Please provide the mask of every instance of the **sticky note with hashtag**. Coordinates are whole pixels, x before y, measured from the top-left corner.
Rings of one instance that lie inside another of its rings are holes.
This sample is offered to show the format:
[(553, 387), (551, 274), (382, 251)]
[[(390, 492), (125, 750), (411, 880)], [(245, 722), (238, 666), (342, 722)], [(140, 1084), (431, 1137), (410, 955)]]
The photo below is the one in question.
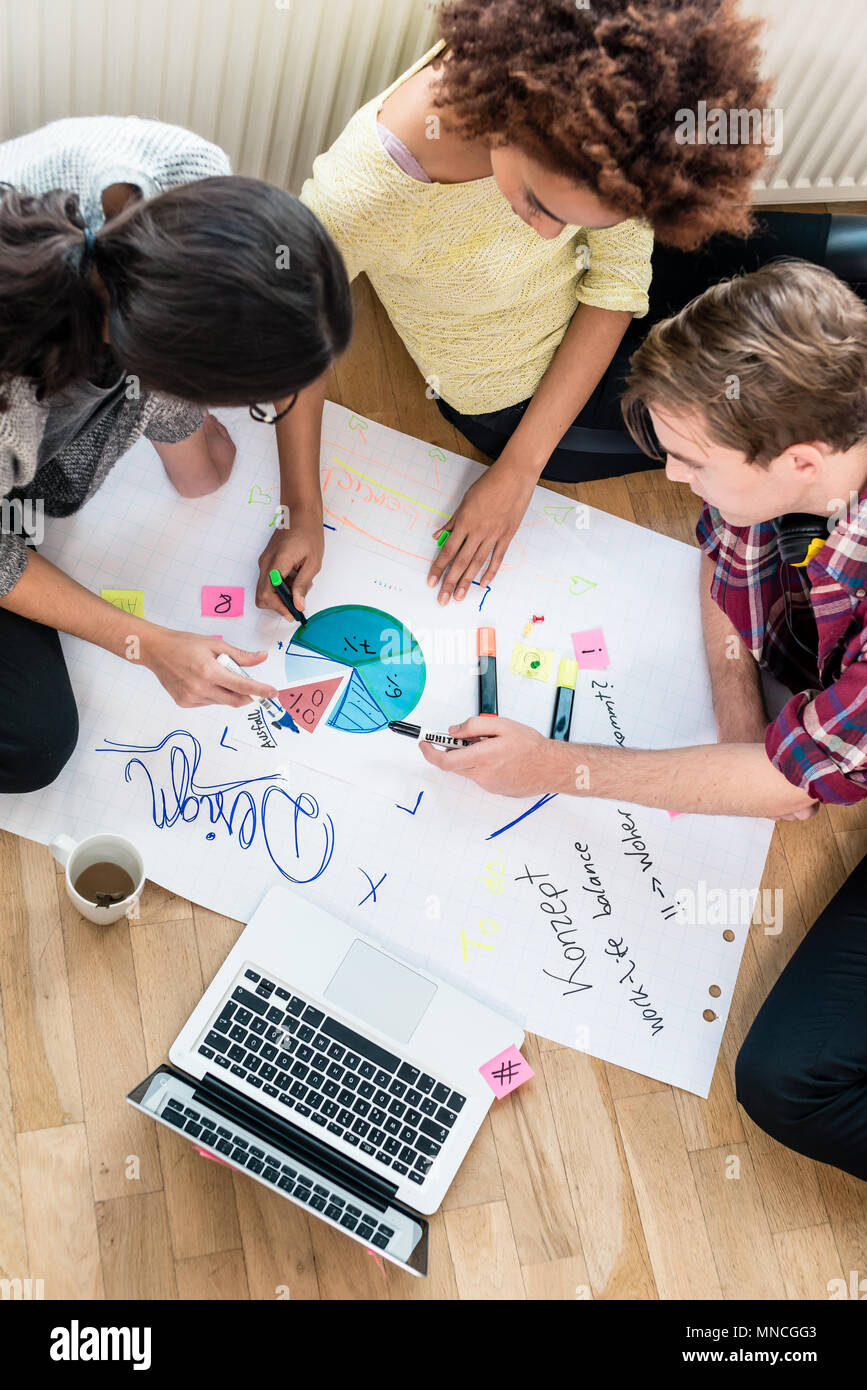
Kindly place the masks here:
[(486, 1080), (497, 1097), (501, 1098), (534, 1076), (534, 1071), (513, 1043), (500, 1054), (479, 1068), (480, 1073)]

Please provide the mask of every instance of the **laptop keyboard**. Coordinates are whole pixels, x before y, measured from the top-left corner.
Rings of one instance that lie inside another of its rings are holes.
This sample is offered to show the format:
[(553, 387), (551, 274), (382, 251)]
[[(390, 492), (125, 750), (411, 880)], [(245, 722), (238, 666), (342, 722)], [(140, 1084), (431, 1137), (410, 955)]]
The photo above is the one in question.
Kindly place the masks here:
[(174, 1098), (169, 1098), (161, 1112), (160, 1117), (204, 1145), (267, 1182), (366, 1241), (385, 1250), (395, 1233), (394, 1228), (379, 1220), (378, 1216), (351, 1203), (324, 1183), (321, 1177), (311, 1177), (238, 1133), (232, 1128)]
[(421, 1186), (448, 1138), (467, 1097), (331, 1017), (287, 989), (249, 968), (230, 994), (198, 1050), (201, 1055), (367, 1155), (395, 1173)]

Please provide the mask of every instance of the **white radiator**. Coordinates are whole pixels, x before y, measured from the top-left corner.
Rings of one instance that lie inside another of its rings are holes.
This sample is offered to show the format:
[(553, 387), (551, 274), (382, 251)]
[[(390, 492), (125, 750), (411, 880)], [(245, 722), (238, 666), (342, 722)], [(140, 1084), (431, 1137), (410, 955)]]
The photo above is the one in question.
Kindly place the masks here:
[[(0, 138), (23, 132), (63, 115), (113, 112), (147, 115), (188, 126), (227, 149), (236, 172), (257, 176), (298, 191), (316, 154), (327, 148), (357, 106), (383, 88), (433, 42), (435, 21), (431, 0), (0, 0)], [(775, 104), (783, 109), (783, 146), (756, 187), (756, 201), (792, 203), (867, 198), (867, 124), (865, 120), (864, 57), (867, 46), (866, 0), (742, 0), (745, 10), (768, 17), (765, 70), (777, 77)]]
[(764, 71), (775, 78), (776, 91), (771, 103), (783, 111), (783, 138), (781, 154), (767, 161), (766, 172), (756, 185), (755, 200), (759, 203), (801, 203), (867, 199), (867, 81), (864, 74), (867, 49), (867, 5), (864, 0), (742, 0), (744, 11), (767, 18)]
[(328, 147), (357, 107), (390, 83), (434, 42), (435, 18), (427, 0), (0, 0), (0, 138), (16, 135), (65, 115), (113, 113), (148, 116), (187, 126), (226, 149), (235, 172), (265, 179), (297, 192), (317, 154)]

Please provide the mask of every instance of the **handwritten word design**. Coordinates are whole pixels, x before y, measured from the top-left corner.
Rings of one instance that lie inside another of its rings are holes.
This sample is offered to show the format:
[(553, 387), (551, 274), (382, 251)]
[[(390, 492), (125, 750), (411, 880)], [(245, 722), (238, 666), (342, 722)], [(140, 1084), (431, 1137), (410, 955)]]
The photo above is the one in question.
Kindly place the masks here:
[[(124, 768), (124, 782), (142, 787), (150, 799), (149, 812), (157, 829), (166, 831), (179, 823), (192, 824), (200, 819), (209, 826), (221, 826), (242, 852), (259, 843), (281, 875), (292, 883), (310, 883), (327, 871), (335, 848), (334, 822), (312, 794), (301, 791), (293, 797), (284, 785), (278, 785), (278, 773), (201, 787), (196, 780), (202, 757), (201, 744), (191, 732), (176, 728), (155, 745), (142, 746), (106, 740), (95, 752), (132, 755)], [(159, 754), (168, 765), (167, 777), (161, 779), (155, 765)]]

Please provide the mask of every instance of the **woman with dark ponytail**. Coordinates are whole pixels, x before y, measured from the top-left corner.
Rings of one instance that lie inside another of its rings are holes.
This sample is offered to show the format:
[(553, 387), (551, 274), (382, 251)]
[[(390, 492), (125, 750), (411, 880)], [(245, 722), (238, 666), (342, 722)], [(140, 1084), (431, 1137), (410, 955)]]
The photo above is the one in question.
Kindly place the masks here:
[[(186, 130), (134, 118), (96, 117), (64, 120), (0, 146), (0, 792), (30, 791), (54, 780), (75, 747), (79, 722), (57, 632), (68, 632), (124, 657), (132, 648), (179, 705), (244, 704), (252, 694), (274, 694), (270, 687), (234, 676), (214, 659), (223, 650), (248, 667), (264, 658), (197, 634), (165, 628), (117, 609), (64, 574), (38, 554), (42, 515), (69, 516), (93, 495), (117, 460), (143, 435), (150, 439), (176, 489), (185, 497), (204, 495), (227, 481), (236, 451), (227, 432), (205, 406), (248, 406), (265, 427), (291, 408), (299, 394), (322, 391), (325, 375), (351, 335), (351, 298), (341, 257), (317, 218), (288, 193), (256, 180), (231, 176), (225, 154)], [(307, 497), (304, 482), (284, 497), (299, 558), (313, 545), (319, 496)]]

